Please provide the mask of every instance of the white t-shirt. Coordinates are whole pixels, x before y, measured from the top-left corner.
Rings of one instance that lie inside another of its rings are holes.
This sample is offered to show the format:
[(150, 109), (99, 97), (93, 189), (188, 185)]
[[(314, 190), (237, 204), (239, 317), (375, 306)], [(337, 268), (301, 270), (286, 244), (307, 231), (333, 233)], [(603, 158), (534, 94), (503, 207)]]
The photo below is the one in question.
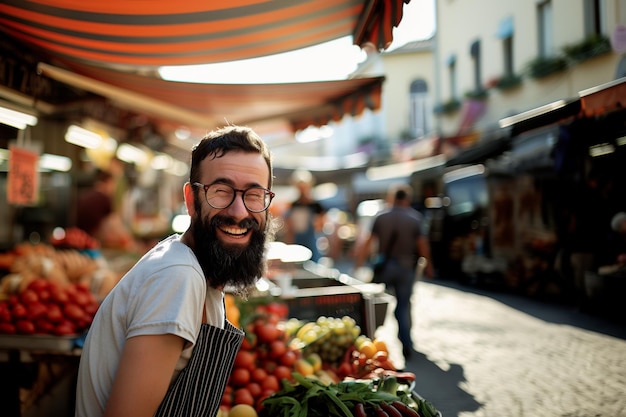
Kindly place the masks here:
[(206, 306), (207, 323), (223, 329), (225, 315), (222, 291), (208, 287), (198, 261), (190, 248), (181, 242), (179, 235), (172, 235), (155, 246), (124, 276), (103, 301), (89, 330), (81, 356), (77, 385), (76, 417), (95, 417), (103, 414), (125, 342), (130, 337), (141, 335), (174, 334), (186, 340), (185, 348), (177, 365), (172, 381), (187, 363), (201, 326), (203, 306)]

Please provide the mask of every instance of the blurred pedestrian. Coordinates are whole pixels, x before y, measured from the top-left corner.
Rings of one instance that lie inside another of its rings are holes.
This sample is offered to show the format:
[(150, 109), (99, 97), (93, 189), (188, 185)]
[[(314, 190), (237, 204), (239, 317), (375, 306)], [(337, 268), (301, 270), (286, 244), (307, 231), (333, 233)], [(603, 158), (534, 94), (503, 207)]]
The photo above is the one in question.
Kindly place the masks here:
[(78, 196), (76, 208), (76, 226), (98, 240), (103, 248), (109, 248), (131, 250), (136, 248), (135, 238), (116, 209), (114, 203), (114, 197), (117, 187), (117, 179), (111, 171), (100, 169), (96, 169), (93, 185)]
[(394, 313), (399, 329), (398, 337), (403, 347), (403, 354), (405, 359), (409, 359), (414, 351), (411, 333), (411, 299), (417, 275), (419, 261), (422, 257), (426, 262), (423, 273), (429, 278), (433, 278), (434, 272), (428, 240), (423, 231), (423, 217), (419, 212), (411, 207), (412, 189), (406, 183), (390, 188), (387, 198), (389, 206), (375, 217), (369, 233), (361, 246), (356, 250), (355, 269), (360, 268), (371, 256), (376, 246), (375, 254), (386, 258), (385, 267), (381, 273), (382, 281), (394, 295), (397, 301)]
[(299, 195), (297, 199), (291, 203), (290, 207), (285, 215), (285, 243), (303, 245), (312, 251), (312, 255), (311, 260), (317, 262), (322, 257), (317, 242), (318, 238), (323, 229), (324, 217), (326, 210), (313, 196), (312, 189), (314, 182), (313, 176), (309, 171), (303, 170), (296, 170), (292, 175), (292, 183), (298, 190)]

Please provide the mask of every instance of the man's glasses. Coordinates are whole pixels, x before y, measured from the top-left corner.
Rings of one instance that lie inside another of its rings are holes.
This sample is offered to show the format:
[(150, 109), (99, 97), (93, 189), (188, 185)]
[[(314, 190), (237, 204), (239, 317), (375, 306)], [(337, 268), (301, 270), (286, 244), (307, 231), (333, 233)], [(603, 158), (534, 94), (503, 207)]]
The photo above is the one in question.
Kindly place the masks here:
[(222, 183), (218, 183), (207, 185), (195, 182), (192, 186), (202, 187), (205, 192), (205, 198), (207, 202), (212, 208), (219, 209), (223, 209), (229, 207), (234, 201), (238, 192), (241, 192), (243, 202), (245, 207), (248, 211), (256, 213), (266, 211), (275, 195), (272, 191), (262, 187), (252, 187), (244, 190), (236, 189), (229, 185)]

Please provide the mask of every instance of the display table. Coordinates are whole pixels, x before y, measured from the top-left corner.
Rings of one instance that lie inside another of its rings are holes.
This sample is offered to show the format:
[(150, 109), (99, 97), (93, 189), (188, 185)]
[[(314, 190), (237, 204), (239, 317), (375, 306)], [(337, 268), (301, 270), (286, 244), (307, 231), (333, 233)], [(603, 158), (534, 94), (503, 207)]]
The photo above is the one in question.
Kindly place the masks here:
[(363, 334), (373, 338), (376, 329), (384, 323), (388, 306), (393, 297), (385, 292), (385, 286), (380, 284), (366, 283), (332, 269), (311, 263), (294, 268), (288, 269), (270, 274), (274, 287), (270, 292), (278, 296), (288, 305), (290, 317), (314, 322), (320, 316), (336, 317), (351, 316), (361, 328)]
[(64, 337), (37, 335), (0, 335), (0, 404), (2, 404), (2, 415), (8, 417), (31, 417), (46, 415), (58, 417), (73, 416), (76, 376), (81, 352), (77, 345), (78, 337)]

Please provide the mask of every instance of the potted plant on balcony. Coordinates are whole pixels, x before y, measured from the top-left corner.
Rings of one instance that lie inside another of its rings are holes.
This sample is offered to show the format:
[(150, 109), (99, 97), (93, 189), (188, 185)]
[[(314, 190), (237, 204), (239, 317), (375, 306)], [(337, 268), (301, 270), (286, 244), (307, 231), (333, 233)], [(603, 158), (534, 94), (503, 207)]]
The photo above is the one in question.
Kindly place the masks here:
[(565, 70), (567, 67), (567, 61), (563, 55), (559, 55), (545, 57), (540, 56), (530, 61), (527, 65), (527, 71), (529, 76), (536, 79), (542, 78), (555, 73)]
[(451, 113), (460, 109), (461, 105), (461, 101), (455, 98), (452, 98), (447, 101), (439, 104), (435, 106), (434, 110), (435, 114), (446, 114)]
[(568, 45), (562, 48), (565, 55), (568, 59), (575, 63), (581, 62), (590, 58), (607, 53), (611, 51), (611, 46), (609, 38), (605, 36), (597, 34), (592, 34), (578, 43)]

